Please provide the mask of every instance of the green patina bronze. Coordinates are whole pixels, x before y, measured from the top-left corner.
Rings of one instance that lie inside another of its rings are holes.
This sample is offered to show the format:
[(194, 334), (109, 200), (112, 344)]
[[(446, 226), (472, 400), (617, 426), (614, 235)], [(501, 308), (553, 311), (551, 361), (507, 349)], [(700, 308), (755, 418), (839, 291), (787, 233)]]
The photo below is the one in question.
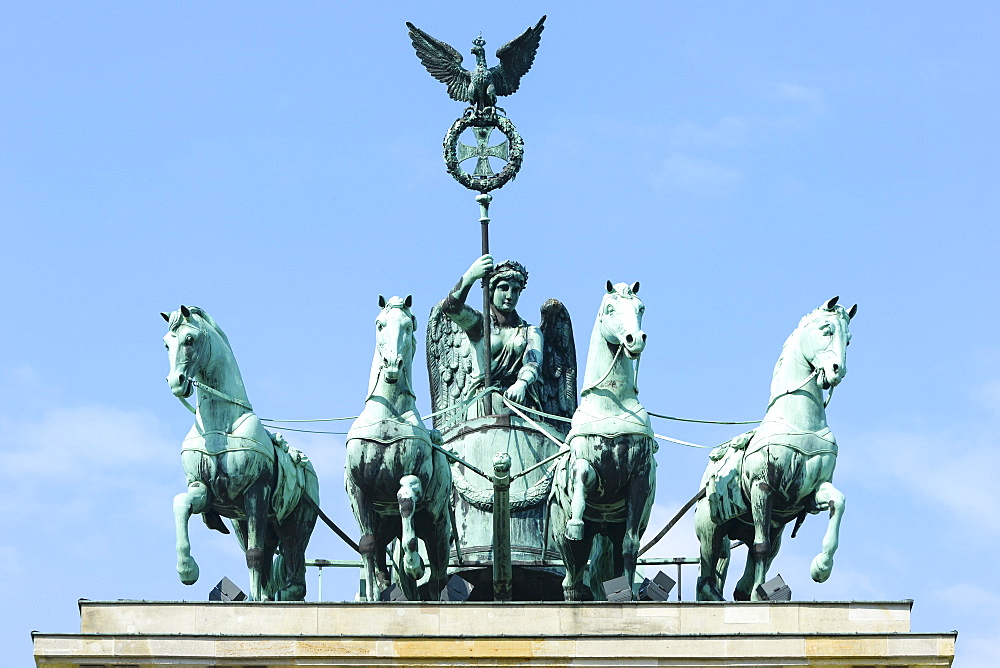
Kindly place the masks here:
[(697, 600), (721, 600), (730, 558), (730, 540), (740, 540), (750, 548), (744, 573), (733, 592), (736, 600), (758, 600), (758, 587), (765, 581), (768, 568), (779, 551), (784, 525), (796, 519), (792, 537), (807, 514), (829, 511), (830, 517), (821, 552), (811, 562), (811, 576), (817, 583), (828, 580), (839, 541), (840, 524), (845, 508), (845, 497), (832, 483), (837, 454), (837, 443), (827, 424), (823, 389), (833, 390), (847, 373), (846, 352), (851, 337), (849, 327), (858, 307), (844, 308), (834, 298), (805, 316), (785, 343), (773, 373), (770, 398), (764, 418), (757, 429), (740, 436), (713, 450), (702, 483), (707, 494), (696, 505), (695, 525), (700, 545), (700, 572), (697, 588)]
[[(540, 560), (544, 546), (544, 503), (550, 488), (552, 471), (538, 468), (525, 475), (518, 474), (557, 452), (569, 424), (565, 422), (533, 416), (542, 433), (505, 404), (504, 398), (530, 409), (569, 418), (577, 405), (575, 345), (570, 317), (562, 303), (551, 298), (542, 305), (539, 326), (528, 323), (517, 310), (529, 274), (525, 268), (514, 260), (496, 264), (488, 254), (474, 261), (445, 299), (432, 308), (427, 328), (427, 363), (435, 425), (440, 431), (447, 447), (482, 471), (491, 471), (496, 453), (510, 455), (510, 536), (497, 536), (492, 532), (495, 503), (493, 481), (473, 473), (460, 463), (453, 464), (457, 532), (463, 556), (463, 576), (475, 582), (480, 590), (493, 588), (484, 579), (491, 568), (496, 542), (510, 542), (514, 564)], [(465, 302), (470, 290), (489, 272), (488, 319)], [(486, 393), (484, 359), (488, 359), (495, 393)], [(558, 596), (555, 568), (542, 575), (552, 581), (551, 590)], [(514, 597), (527, 596), (514, 578)]]
[(645, 307), (637, 295), (640, 284), (608, 283), (591, 336), (581, 401), (574, 414), (567, 440), (569, 454), (557, 463), (549, 503), (551, 540), (557, 547), (565, 565), (564, 600), (584, 600), (583, 578), (589, 559), (591, 563), (591, 596), (598, 601), (604, 598), (600, 582), (623, 575), (633, 582), (640, 539), (646, 528), (655, 495), (656, 447), (648, 415), (638, 399), (637, 375), (639, 358), (645, 347), (646, 335), (640, 327)]
[[(501, 47), (496, 53), (499, 64), (491, 68), (486, 63), (485, 41), (480, 36), (473, 41), (472, 53), (477, 60), (474, 70), (464, 70), (462, 56), (457, 50), (407, 22), (411, 41), (421, 62), (432, 76), (446, 85), (449, 96), (453, 99), (472, 104), (451, 127), (444, 138), (444, 158), (448, 172), (465, 187), (483, 193), (502, 187), (516, 176), (523, 159), (523, 142), (514, 125), (505, 115), (504, 110), (496, 106), (497, 97), (510, 95), (517, 91), (521, 78), (531, 67), (540, 42), (545, 20), (544, 15), (537, 24)], [(495, 128), (505, 136), (505, 142), (490, 146), (490, 136)], [(471, 146), (460, 141), (461, 134), (471, 129), (477, 145)], [(494, 173), (489, 161), (491, 157), (506, 162), (500, 174)], [(476, 166), (471, 174), (461, 167), (461, 162), (476, 159)]]
[(195, 421), (182, 445), (181, 458), (189, 489), (174, 498), (178, 567), (181, 582), (190, 585), (198, 581), (199, 567), (191, 555), (188, 523), (191, 515), (200, 513), (208, 527), (224, 533), (230, 533), (220, 517), (229, 517), (245, 555), (250, 577), (251, 600), (303, 600), (306, 592), (305, 571), (305, 550), (316, 522), (319, 499), (318, 479), (311, 463), (300, 451), (290, 447), (279, 434), (268, 433), (252, 410), (228, 338), (209, 315), (200, 308), (182, 306), (176, 312), (161, 314), (169, 324), (164, 340), (170, 363), (167, 382), (174, 395), (184, 400), (197, 388), (198, 398)]
[[(364, 564), (368, 600), (379, 600), (379, 594), (391, 584), (385, 549), (391, 540), (399, 540), (403, 569), (397, 572), (397, 581), (410, 601), (422, 596), (436, 599), (445, 582), (452, 529), (449, 509), (452, 481), (447, 457), (431, 445), (442, 442), (439, 432), (426, 429), (417, 411), (412, 383), (412, 362), (416, 347), (416, 319), (410, 310), (412, 298), (379, 298), (380, 311), (376, 319), (376, 344), (365, 407), (347, 434), (347, 456), (345, 466), (345, 485), (361, 535), (359, 545)], [(430, 569), (428, 586), (419, 592), (416, 584), (426, 574), (417, 539), (424, 543)]]

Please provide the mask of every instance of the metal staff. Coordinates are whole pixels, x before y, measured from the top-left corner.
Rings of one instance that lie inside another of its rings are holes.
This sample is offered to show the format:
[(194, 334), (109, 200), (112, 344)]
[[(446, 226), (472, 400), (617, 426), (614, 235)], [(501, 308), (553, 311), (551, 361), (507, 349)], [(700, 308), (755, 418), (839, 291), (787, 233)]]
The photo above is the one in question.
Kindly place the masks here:
[[(490, 277), (490, 271), (482, 278), (483, 300), (483, 339), (484, 389), (491, 386), (491, 330), (492, 326), (491, 309), (491, 298), (489, 285)], [(482, 255), (489, 254), (489, 206), (493, 197), (487, 193), (481, 193), (475, 197), (480, 206), (480, 214)], [(493, 414), (491, 395), (487, 394), (484, 398), (484, 406), (487, 410), (483, 414)]]

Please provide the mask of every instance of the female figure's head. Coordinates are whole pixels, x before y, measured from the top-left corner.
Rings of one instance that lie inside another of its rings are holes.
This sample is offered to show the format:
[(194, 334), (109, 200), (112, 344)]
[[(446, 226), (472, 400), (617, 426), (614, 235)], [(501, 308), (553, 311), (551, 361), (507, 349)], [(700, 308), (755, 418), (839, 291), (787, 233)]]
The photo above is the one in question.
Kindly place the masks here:
[(528, 277), (528, 273), (524, 266), (515, 261), (507, 260), (495, 266), (490, 276), (491, 305), (499, 311), (507, 313), (514, 312), (521, 293), (526, 285)]

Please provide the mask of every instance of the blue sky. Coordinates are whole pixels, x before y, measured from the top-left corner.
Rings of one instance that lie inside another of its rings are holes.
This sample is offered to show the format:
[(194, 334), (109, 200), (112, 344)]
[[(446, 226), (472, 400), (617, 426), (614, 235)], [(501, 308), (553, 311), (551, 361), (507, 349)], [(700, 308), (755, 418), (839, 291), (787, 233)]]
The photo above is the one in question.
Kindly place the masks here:
[[(491, 236), (495, 256), (517, 258), (532, 272), (519, 312), (537, 322), (537, 305), (552, 296), (567, 303), (582, 347), (606, 281), (642, 281), (648, 338), (640, 395), (649, 410), (700, 419), (759, 419), (780, 345), (802, 315), (833, 295), (859, 305), (848, 375), (831, 405), (828, 418), (841, 446), (836, 482), (849, 499), (832, 580), (817, 586), (807, 576), (825, 524), (813, 517), (774, 563), (798, 599), (914, 599), (914, 631), (959, 630), (958, 666), (990, 665), (998, 652), (1000, 589), (989, 579), (1000, 542), (992, 485), (1000, 477), (994, 424), (1000, 415), (1000, 349), (995, 306), (998, 194), (997, 5), (985, 2), (917, 6), (883, 2), (822, 4), (507, 2), (488, 12), (462, 14), (453, 3), (336, 3), (53, 2), (9, 5), (0, 32), (0, 205), (5, 270), (0, 369), (0, 482), (8, 498), (0, 535), (0, 587), (13, 604), (0, 613), (0, 641), (18, 665), (30, 662), (29, 632), (78, 629), (77, 598), (203, 599), (221, 576), (247, 581), (236, 541), (191, 523), (203, 580), (185, 588), (175, 575), (171, 499), (185, 483), (177, 454), (191, 418), (166, 389), (160, 311), (191, 303), (206, 308), (229, 334), (255, 408), (272, 418), (356, 415), (364, 400), (378, 295), (413, 294), (420, 324), (479, 252), (474, 198), (443, 172), (440, 140), (461, 109), (417, 62), (404, 29), (406, 19), (462, 50), (482, 29), (488, 53), (548, 13), (539, 56), (518, 93), (503, 104), (526, 141), (525, 165), (516, 180), (495, 195)], [(663, 445), (653, 525), (657, 528), (697, 489), (705, 451)], [(353, 529), (343, 485), (343, 438), (302, 434), (289, 439), (316, 461), (326, 512)], [(736, 433), (727, 427), (657, 423), (660, 434), (715, 445)], [(658, 549), (661, 556), (695, 555), (692, 525), (688, 519)], [(348, 549), (320, 526), (309, 549), (310, 558), (350, 558)], [(349, 595), (357, 579), (327, 574), (323, 593)], [(424, 371), (418, 361), (418, 404), (429, 411)]]

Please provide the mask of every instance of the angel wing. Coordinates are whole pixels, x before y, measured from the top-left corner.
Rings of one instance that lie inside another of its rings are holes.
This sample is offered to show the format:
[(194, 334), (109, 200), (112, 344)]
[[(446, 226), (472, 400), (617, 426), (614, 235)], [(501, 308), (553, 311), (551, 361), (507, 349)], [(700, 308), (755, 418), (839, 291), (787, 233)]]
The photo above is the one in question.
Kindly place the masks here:
[(496, 55), (501, 63), (490, 70), (496, 95), (501, 96), (511, 95), (518, 90), (521, 77), (528, 72), (532, 65), (540, 42), (540, 37), (544, 27), (545, 16), (543, 16), (534, 27), (530, 27), (521, 35), (505, 44), (497, 50)]
[[(421, 62), (433, 77), (447, 86), (448, 94), (452, 99), (463, 102), (471, 102), (470, 91), (471, 73), (462, 67), (463, 57), (456, 49), (446, 43), (434, 38), (411, 23), (406, 21), (412, 44)], [(532, 63), (529, 59), (528, 66)]]
[[(539, 386), (539, 396), (541, 403), (541, 409), (545, 412), (568, 418), (572, 417), (577, 405), (577, 370), (576, 351), (571, 320), (567, 309), (559, 300), (549, 299), (541, 307), (540, 327), (543, 337), (543, 359)], [(549, 421), (565, 434), (569, 431), (569, 423), (558, 421)]]
[[(428, 318), (426, 341), (426, 357), (430, 389), (432, 412), (437, 412), (451, 407), (459, 403), (467, 396), (474, 381), (473, 362), (475, 351), (466, 333), (442, 312), (442, 303), (438, 302), (432, 309)], [(443, 431), (466, 419), (466, 412), (462, 410), (455, 410), (433, 418), (434, 428)]]

